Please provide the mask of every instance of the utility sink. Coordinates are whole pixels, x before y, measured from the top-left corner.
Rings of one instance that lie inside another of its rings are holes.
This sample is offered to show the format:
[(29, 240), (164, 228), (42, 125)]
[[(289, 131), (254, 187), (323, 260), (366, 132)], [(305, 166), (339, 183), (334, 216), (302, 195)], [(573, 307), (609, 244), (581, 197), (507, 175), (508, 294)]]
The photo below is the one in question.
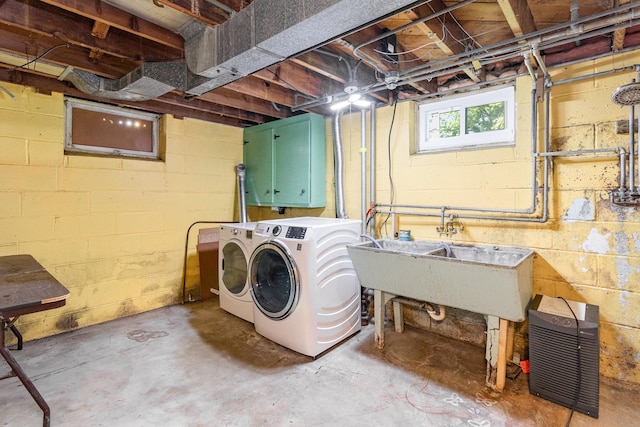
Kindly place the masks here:
[(403, 241), (383, 239), (378, 241), (381, 248), (370, 242), (346, 246), (362, 286), (387, 293), (466, 310), (517, 322), (523, 321), (526, 316), (526, 308), (532, 296), (532, 267), (534, 254), (533, 250), (496, 246), (456, 244), (446, 244), (427, 240)]

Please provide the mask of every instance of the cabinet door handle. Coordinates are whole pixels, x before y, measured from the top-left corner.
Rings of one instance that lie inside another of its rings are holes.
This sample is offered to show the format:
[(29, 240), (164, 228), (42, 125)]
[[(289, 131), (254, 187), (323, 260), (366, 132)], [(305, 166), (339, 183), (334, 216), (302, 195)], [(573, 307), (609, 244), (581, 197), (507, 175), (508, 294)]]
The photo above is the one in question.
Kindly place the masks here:
[(274, 191), (274, 194), (280, 193), (278, 192), (282, 192), (280, 190), (274, 189), (273, 193)]
[(305, 189), (301, 189), (300, 195), (301, 194), (302, 196), (305, 192)]
[(274, 140), (280, 137), (280, 135), (274, 134)]

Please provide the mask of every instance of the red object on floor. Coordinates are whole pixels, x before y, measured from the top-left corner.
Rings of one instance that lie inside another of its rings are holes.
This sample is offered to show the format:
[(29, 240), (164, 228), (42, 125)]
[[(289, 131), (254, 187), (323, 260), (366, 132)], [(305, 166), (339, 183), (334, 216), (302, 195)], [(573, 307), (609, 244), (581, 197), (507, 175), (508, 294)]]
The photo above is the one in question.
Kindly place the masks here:
[(529, 360), (522, 360), (524, 361), (520, 361), (520, 366), (523, 372), (527, 374), (530, 372), (530, 365)]

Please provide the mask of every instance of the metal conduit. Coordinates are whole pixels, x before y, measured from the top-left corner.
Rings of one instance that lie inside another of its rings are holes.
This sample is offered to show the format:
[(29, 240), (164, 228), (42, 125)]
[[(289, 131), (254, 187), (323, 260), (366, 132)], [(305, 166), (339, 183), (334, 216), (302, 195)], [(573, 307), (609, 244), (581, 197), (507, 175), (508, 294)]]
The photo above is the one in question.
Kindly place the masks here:
[[(634, 135), (633, 130), (633, 125), (634, 121), (632, 115), (630, 118), (630, 143), (631, 147), (633, 147), (633, 143), (631, 142), (631, 138)], [(639, 166), (638, 169), (638, 182), (640, 185), (640, 147), (637, 151), (637, 161)], [(631, 159), (633, 158), (633, 154), (631, 151), (629, 155), (630, 163), (630, 172), (629, 170), (630, 177), (634, 175), (634, 170), (632, 166)], [(636, 130), (640, 132), (640, 109), (638, 115), (638, 120)], [(637, 78), (640, 82), (640, 66), (636, 66)], [(632, 185), (630, 185), (629, 188), (632, 193), (636, 193), (637, 189)], [(640, 143), (640, 133), (638, 139)]]
[(366, 234), (366, 218), (367, 208), (366, 185), (366, 150), (367, 152), (366, 143), (366, 109), (361, 109), (361, 145), (360, 149), (361, 171), (361, 234)]
[[(538, 123), (536, 102), (537, 94), (536, 88), (534, 83), (531, 95), (532, 107), (531, 136), (532, 170), (531, 199), (531, 204), (529, 208), (523, 210), (513, 209), (496, 209), (454, 206), (428, 205), (388, 204), (376, 204), (376, 206), (389, 207), (394, 207), (418, 209), (435, 209), (440, 210), (440, 214), (418, 214), (421, 216), (434, 216), (439, 217), (443, 215), (445, 211), (469, 211), (493, 213), (518, 214), (532, 215), (537, 210), (536, 197), (537, 192), (536, 190), (538, 178), (537, 154), (537, 123)], [(412, 214), (405, 212), (394, 212), (397, 214)], [(386, 212), (377, 211), (377, 213), (394, 213), (392, 212)]]
[(634, 192), (635, 190), (635, 163), (634, 156), (635, 144), (634, 137), (635, 109), (633, 105), (629, 107), (630, 112), (629, 117), (629, 181), (629, 191)]
[[(546, 222), (548, 218), (548, 198), (550, 159), (556, 157), (603, 153), (617, 153), (619, 157), (620, 173), (620, 182), (619, 191), (624, 192), (625, 188), (626, 164), (626, 151), (623, 147), (550, 152), (550, 90), (552, 86), (566, 84), (586, 79), (634, 69), (638, 70), (640, 80), (640, 65), (634, 65), (552, 82), (547, 74), (545, 81), (545, 113), (544, 146), (543, 152), (537, 152), (537, 116), (535, 82), (532, 92), (532, 161), (533, 165), (532, 208), (527, 210), (492, 209), (456, 206), (416, 205), (396, 204), (376, 204), (376, 206), (418, 209), (438, 209), (439, 213), (387, 211), (376, 211), (380, 214), (386, 214), (409, 215), (431, 217), (441, 217), (445, 211), (464, 211), (511, 214), (516, 213), (534, 213), (537, 205), (536, 189), (537, 183), (537, 158), (543, 158), (543, 185), (542, 216), (538, 217), (516, 217), (489, 215), (456, 214), (452, 217), (466, 219), (493, 220), (528, 222)], [(633, 137), (635, 117), (634, 113), (630, 113), (630, 122), (629, 185), (630, 191), (635, 191), (635, 155)], [(640, 163), (640, 149), (638, 151), (638, 163)], [(640, 168), (638, 174), (638, 182), (640, 182)], [(640, 129), (640, 115), (637, 122)]]
[(333, 146), (334, 156), (334, 168), (335, 190), (336, 218), (348, 218), (345, 207), (344, 182), (343, 148), (340, 122), (341, 112), (337, 111), (334, 116), (333, 125), (333, 134), (334, 142)]
[[(369, 182), (370, 187), (369, 192), (370, 193), (369, 200), (372, 204), (376, 198), (376, 109), (374, 104), (372, 103), (370, 110), (370, 131), (369, 136), (370, 140), (369, 147), (369, 162), (370, 166), (369, 171)], [(370, 230), (369, 232), (371, 236), (375, 236), (375, 215), (372, 215), (370, 225)]]
[[(619, 28), (625, 28), (636, 24), (640, 24), (639, 13), (634, 10), (620, 15), (615, 14), (640, 6), (637, 2), (627, 4), (567, 23), (560, 24), (548, 28), (483, 47), (467, 51), (412, 68), (407, 69), (400, 75), (398, 84), (408, 84), (426, 79), (432, 79), (468, 68), (471, 59), (482, 61), (492, 61), (496, 55), (504, 55), (508, 58), (522, 55), (522, 43), (529, 43), (536, 46), (537, 50), (547, 48), (556, 44), (563, 44), (573, 41), (578, 41), (602, 33), (607, 33)], [(386, 84), (382, 81), (373, 84), (364, 91), (358, 92), (364, 95), (386, 90)], [(308, 101), (294, 107), (293, 111), (325, 104), (325, 99)], [(395, 33), (391, 31), (353, 48), (354, 50)], [(587, 34), (582, 33), (568, 39), (567, 36), (573, 34), (572, 25), (578, 27), (582, 32), (593, 31)], [(606, 16), (606, 19), (592, 23), (592, 28), (582, 25)], [(356, 55), (362, 60), (377, 68), (375, 64), (360, 55)], [(422, 19), (426, 20), (433, 19), (433, 15)], [(382, 74), (386, 73), (379, 70)], [(413, 21), (417, 23), (422, 21)]]
[[(624, 21), (628, 27), (628, 22), (638, 17), (638, 14), (634, 11), (619, 15), (616, 14), (640, 6), (636, 3), (630, 3), (570, 22), (557, 25), (493, 44), (437, 60), (405, 70), (404, 75), (410, 75), (414, 72), (417, 72), (429, 67), (453, 60), (465, 58), (463, 63), (457, 63), (457, 65), (468, 65), (468, 58), (473, 57), (473, 59), (483, 59), (499, 53), (505, 51), (521, 52), (522, 48), (521, 42), (536, 42), (540, 46), (547, 46), (544, 44), (559, 41), (566, 43), (568, 34), (565, 32), (559, 33), (563, 30), (570, 29), (572, 25), (580, 25), (581, 30), (584, 31), (582, 24), (595, 20), (599, 20), (593, 25), (609, 26), (611, 21), (619, 23)], [(610, 18), (604, 21), (599, 18)], [(592, 34), (584, 35), (584, 39)]]
[(625, 180), (626, 174), (625, 170), (626, 160), (626, 152), (624, 148), (620, 148), (619, 158), (620, 166), (620, 182), (619, 191), (622, 195), (625, 192), (626, 188)]
[[(543, 30), (518, 37), (508, 42), (504, 42), (456, 55), (422, 66), (407, 70), (404, 78), (411, 78), (416, 80), (403, 80), (401, 84), (416, 81), (425, 75), (433, 76), (434, 64), (443, 63), (455, 59), (461, 59), (453, 64), (462, 68), (467, 65), (468, 60), (462, 58), (475, 55), (474, 59), (483, 59), (500, 54), (521, 54), (521, 46), (515, 49), (504, 44), (527, 40), (534, 36), (540, 36), (530, 51), (536, 59), (545, 77), (545, 112), (544, 149), (542, 153), (537, 153), (537, 113), (535, 83), (535, 76), (525, 58), (525, 63), (533, 80), (532, 101), (532, 128), (531, 132), (532, 144), (532, 207), (525, 210), (492, 209), (455, 206), (380, 204), (375, 206), (402, 207), (424, 209), (439, 209), (440, 213), (384, 211), (377, 211), (378, 214), (389, 214), (440, 217), (448, 210), (468, 211), (511, 214), (516, 213), (533, 214), (537, 209), (536, 189), (537, 185), (537, 157), (543, 157), (543, 188), (542, 215), (538, 217), (512, 217), (506, 216), (458, 214), (450, 216), (457, 218), (529, 222), (546, 222), (548, 218), (548, 201), (550, 158), (561, 156), (568, 156), (606, 152), (615, 152), (619, 154), (621, 171), (620, 184), (621, 192), (624, 187), (625, 150), (621, 148), (615, 149), (603, 149), (550, 152), (550, 90), (552, 85), (569, 83), (583, 79), (596, 77), (619, 71), (626, 71), (632, 67), (627, 67), (564, 80), (552, 83), (539, 52), (541, 43), (548, 47), (553, 43), (567, 43), (566, 34), (552, 34), (556, 31), (566, 29), (570, 27), (579, 28), (581, 33), (586, 32), (583, 24), (602, 17), (609, 16), (604, 25), (610, 22), (616, 23), (632, 20), (637, 17), (635, 10), (625, 14), (622, 18), (610, 15), (636, 7), (638, 4), (630, 3), (617, 8), (571, 22), (571, 24), (562, 24)], [(375, 200), (375, 154), (374, 143), (375, 123), (374, 116), (375, 106), (372, 106), (371, 123), (372, 128), (370, 152), (371, 160), (371, 181), (370, 185), (371, 201)], [(357, 50), (368, 44), (389, 36), (395, 32), (388, 32), (381, 36), (354, 48), (354, 53), (364, 61), (369, 62), (357, 54)], [(373, 84), (366, 93), (372, 93), (384, 89), (384, 83)], [(445, 9), (438, 14), (404, 26), (408, 27), (450, 11)], [(452, 63), (439, 67), (447, 73), (451, 72)], [(575, 41), (594, 34), (574, 36)], [(625, 28), (629, 26), (628, 22), (624, 24), (618, 24), (615, 28)], [(633, 135), (633, 120), (630, 120), (631, 135)], [(630, 183), (634, 173), (630, 165)], [(475, 0), (470, 0), (457, 5), (459, 7)], [(599, 31), (604, 32), (611, 32), (610, 27)], [(592, 28), (596, 28), (604, 23), (595, 23)], [(549, 35), (548, 40), (541, 40), (544, 35)], [(498, 52), (491, 50), (499, 47), (503, 49)], [(373, 235), (375, 228), (373, 223), (371, 229)], [(640, 181), (640, 170), (638, 170), (638, 181)], [(447, 92), (431, 95), (440, 96)], [(640, 127), (640, 115), (637, 126)], [(405, 28), (398, 28), (397, 33)], [(430, 96), (426, 94), (421, 100)], [(630, 163), (633, 156), (630, 152)], [(424, 67), (432, 67), (428, 71)], [(640, 164), (640, 149), (638, 161)], [(494, 81), (486, 84), (498, 83)], [(364, 131), (364, 122), (361, 127)], [(553, 38), (559, 38), (556, 42)]]

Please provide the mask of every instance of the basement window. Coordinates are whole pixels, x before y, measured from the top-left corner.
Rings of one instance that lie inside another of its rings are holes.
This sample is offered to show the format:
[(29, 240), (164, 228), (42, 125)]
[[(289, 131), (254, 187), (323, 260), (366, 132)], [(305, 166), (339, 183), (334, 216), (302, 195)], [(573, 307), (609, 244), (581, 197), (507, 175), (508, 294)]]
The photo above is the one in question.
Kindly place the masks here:
[(431, 152), (511, 145), (515, 144), (515, 91), (513, 86), (451, 98), (422, 103), (418, 105), (418, 119), (419, 127), (417, 152)]
[(122, 157), (133, 157), (149, 159), (159, 159), (158, 149), (159, 115), (103, 104), (68, 98), (65, 101), (65, 152)]

